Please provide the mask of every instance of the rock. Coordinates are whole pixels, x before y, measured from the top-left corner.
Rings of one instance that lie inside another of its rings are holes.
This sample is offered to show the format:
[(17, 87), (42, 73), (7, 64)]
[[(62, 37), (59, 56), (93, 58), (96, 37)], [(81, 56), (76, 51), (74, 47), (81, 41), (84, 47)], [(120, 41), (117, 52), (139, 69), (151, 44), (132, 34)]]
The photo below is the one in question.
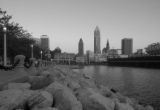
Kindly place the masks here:
[(85, 79), (92, 79), (92, 74), (86, 73), (84, 73), (83, 76)]
[(118, 99), (121, 103), (127, 103), (128, 100), (127, 97), (124, 96), (118, 92), (116, 93), (112, 93), (111, 97), (114, 99)]
[(57, 82), (53, 82), (55, 83), (50, 84), (45, 90), (52, 94), (54, 99), (54, 107), (58, 108), (60, 110), (82, 110), (82, 106), (81, 104), (76, 98), (73, 94), (71, 90), (68, 88)]
[(113, 100), (109, 98), (107, 98), (98, 93), (93, 90), (94, 89), (88, 88), (90, 89), (82, 89), (78, 91), (77, 96), (78, 100), (80, 100), (81, 104), (82, 102), (83, 108), (85, 110), (114, 110), (115, 104)]
[(69, 81), (67, 86), (72, 90), (74, 91), (81, 87), (78, 83), (79, 82), (71, 81), (72, 80)]
[(32, 96), (30, 96), (28, 100), (28, 104), (29, 108), (38, 108), (51, 107), (53, 103), (53, 96), (49, 93), (45, 91), (37, 92), (39, 91), (35, 92), (36, 93), (32, 94)]
[(154, 108), (152, 106), (148, 105), (144, 108), (147, 110), (154, 110)]
[(91, 79), (87, 79), (81, 78), (79, 81), (80, 86), (84, 88), (89, 88), (87, 87), (92, 88), (97, 88), (95, 82)]
[(40, 75), (42, 76), (49, 77), (51, 75), (49, 71), (43, 71)]
[(145, 107), (141, 106), (143, 105), (135, 104), (137, 105), (132, 105), (135, 110), (146, 110)]
[(127, 103), (124, 103), (116, 102), (115, 109), (113, 110), (134, 110), (132, 106)]
[(31, 85), (31, 89), (40, 89), (44, 87), (49, 85), (52, 81), (53, 80), (49, 77), (41, 76), (29, 76), (29, 82)]
[(113, 93), (117, 93), (119, 91), (113, 88), (111, 88), (111, 90)]
[(113, 93), (111, 91), (108, 87), (100, 86), (100, 91), (101, 95), (102, 95), (106, 97), (111, 97)]
[(7, 84), (4, 88), (4, 90), (11, 89), (23, 89), (21, 90), (26, 89), (30, 89), (31, 85), (28, 83), (11, 83)]
[(38, 108), (36, 107), (30, 110), (59, 110), (56, 108), (48, 107), (42, 108)]
[(25, 91), (13, 89), (9, 89), (11, 90), (5, 90), (0, 92), (0, 110), (8, 110), (19, 109), (23, 109), (25, 108), (28, 97), (31, 95), (32, 91), (27, 91), (29, 90)]

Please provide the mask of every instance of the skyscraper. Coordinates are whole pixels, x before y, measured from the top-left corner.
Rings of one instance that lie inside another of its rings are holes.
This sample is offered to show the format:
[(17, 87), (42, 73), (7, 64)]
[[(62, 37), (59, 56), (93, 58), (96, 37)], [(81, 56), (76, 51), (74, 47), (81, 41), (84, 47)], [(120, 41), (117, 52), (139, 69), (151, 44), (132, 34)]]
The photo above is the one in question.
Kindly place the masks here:
[(79, 40), (78, 50), (78, 54), (79, 56), (83, 56), (84, 54), (84, 46), (82, 38)]
[(98, 27), (97, 25), (94, 31), (94, 53), (96, 54), (100, 54), (101, 53), (100, 44), (100, 31)]
[(133, 39), (131, 38), (126, 38), (122, 39), (121, 45), (122, 47), (122, 54), (127, 55), (131, 55), (133, 51)]
[(40, 39), (41, 39), (41, 46), (42, 50), (47, 51), (50, 49), (49, 44), (49, 37), (46, 35), (42, 35)]
[(110, 49), (109, 40), (107, 40), (106, 49), (108, 51)]

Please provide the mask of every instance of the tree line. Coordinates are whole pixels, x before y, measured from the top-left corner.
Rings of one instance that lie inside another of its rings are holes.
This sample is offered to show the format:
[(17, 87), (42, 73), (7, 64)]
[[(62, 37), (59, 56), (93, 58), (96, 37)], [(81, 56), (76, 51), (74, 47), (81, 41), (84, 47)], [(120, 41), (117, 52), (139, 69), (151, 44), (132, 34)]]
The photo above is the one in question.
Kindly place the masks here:
[(13, 62), (14, 57), (19, 54), (25, 55), (27, 59), (28, 58), (31, 56), (31, 47), (30, 47), (32, 43), (34, 46), (34, 57), (36, 58), (40, 58), (40, 50), (41, 50), (39, 46), (34, 44), (36, 43), (35, 42), (33, 38), (31, 33), (30, 33), (22, 27), (19, 23), (12, 21), (12, 16), (7, 14), (8, 13), (0, 8), (0, 55), (3, 59), (4, 37), (3, 27), (6, 27), (7, 29), (6, 33), (7, 39), (7, 57), (10, 58), (11, 62)]
[[(6, 27), (7, 29), (6, 35), (7, 37), (7, 56), (13, 64), (14, 58), (15, 56), (20, 54), (26, 56), (26, 59), (29, 59), (31, 56), (31, 44), (35, 45), (34, 46), (34, 52), (33, 50), (34, 58), (40, 59), (39, 58), (41, 57), (40, 52), (42, 50), (40, 46), (41, 45), (37, 45), (35, 40), (33, 38), (32, 34), (30, 33), (26, 30), (18, 23), (12, 20), (12, 16), (7, 14), (8, 13), (0, 8), (0, 57), (4, 58), (3, 57), (4, 41), (4, 34), (3, 27)], [(61, 53), (61, 49), (58, 47), (53, 50), (50, 50), (51, 58), (54, 58), (54, 55), (57, 53)], [(43, 59), (45, 59), (45, 53), (43, 53)]]

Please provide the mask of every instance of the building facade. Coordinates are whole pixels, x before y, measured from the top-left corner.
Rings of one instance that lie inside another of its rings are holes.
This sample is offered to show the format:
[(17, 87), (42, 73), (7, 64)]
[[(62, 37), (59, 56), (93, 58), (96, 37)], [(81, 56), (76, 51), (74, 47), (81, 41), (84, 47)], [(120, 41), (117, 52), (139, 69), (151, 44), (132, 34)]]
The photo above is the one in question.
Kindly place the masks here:
[(121, 46), (122, 50), (122, 54), (125, 55), (131, 55), (133, 52), (133, 39), (131, 38), (126, 38), (122, 39), (121, 45), (122, 47)]
[(41, 39), (41, 49), (45, 51), (48, 51), (50, 49), (49, 44), (49, 37), (46, 35), (42, 35), (40, 39)]
[(100, 42), (100, 31), (98, 27), (99, 26), (97, 26), (94, 31), (94, 53), (96, 54), (100, 54), (101, 53)]
[(78, 56), (83, 56), (84, 54), (84, 44), (82, 38), (79, 40), (78, 49)]
[(93, 52), (89, 50), (87, 50), (86, 53), (87, 61), (89, 65), (91, 62), (94, 62), (94, 52)]
[(69, 63), (74, 62), (76, 55), (73, 53), (69, 53), (63, 52), (65, 53), (58, 53), (54, 55), (54, 57), (53, 61), (56, 61), (54, 62), (65, 64), (66, 63), (67, 64), (71, 64)]

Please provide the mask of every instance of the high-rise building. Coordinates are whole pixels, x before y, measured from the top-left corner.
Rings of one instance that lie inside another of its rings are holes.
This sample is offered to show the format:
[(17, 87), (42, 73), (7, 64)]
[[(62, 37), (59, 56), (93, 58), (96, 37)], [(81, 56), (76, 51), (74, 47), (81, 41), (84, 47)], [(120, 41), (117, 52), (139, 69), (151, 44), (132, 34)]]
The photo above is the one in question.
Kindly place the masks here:
[(96, 54), (100, 54), (101, 53), (100, 42), (100, 31), (98, 27), (97, 25), (94, 31), (94, 53)]
[(127, 55), (131, 55), (133, 52), (133, 39), (131, 38), (126, 38), (122, 39), (121, 45), (122, 47), (122, 54)]
[(107, 40), (106, 49), (108, 51), (110, 49), (109, 40)]
[(49, 37), (46, 35), (42, 35), (40, 39), (41, 39), (41, 46), (42, 50), (47, 51), (50, 49), (49, 44)]
[(79, 56), (83, 56), (84, 54), (84, 46), (82, 38), (79, 40), (78, 49), (78, 54)]

